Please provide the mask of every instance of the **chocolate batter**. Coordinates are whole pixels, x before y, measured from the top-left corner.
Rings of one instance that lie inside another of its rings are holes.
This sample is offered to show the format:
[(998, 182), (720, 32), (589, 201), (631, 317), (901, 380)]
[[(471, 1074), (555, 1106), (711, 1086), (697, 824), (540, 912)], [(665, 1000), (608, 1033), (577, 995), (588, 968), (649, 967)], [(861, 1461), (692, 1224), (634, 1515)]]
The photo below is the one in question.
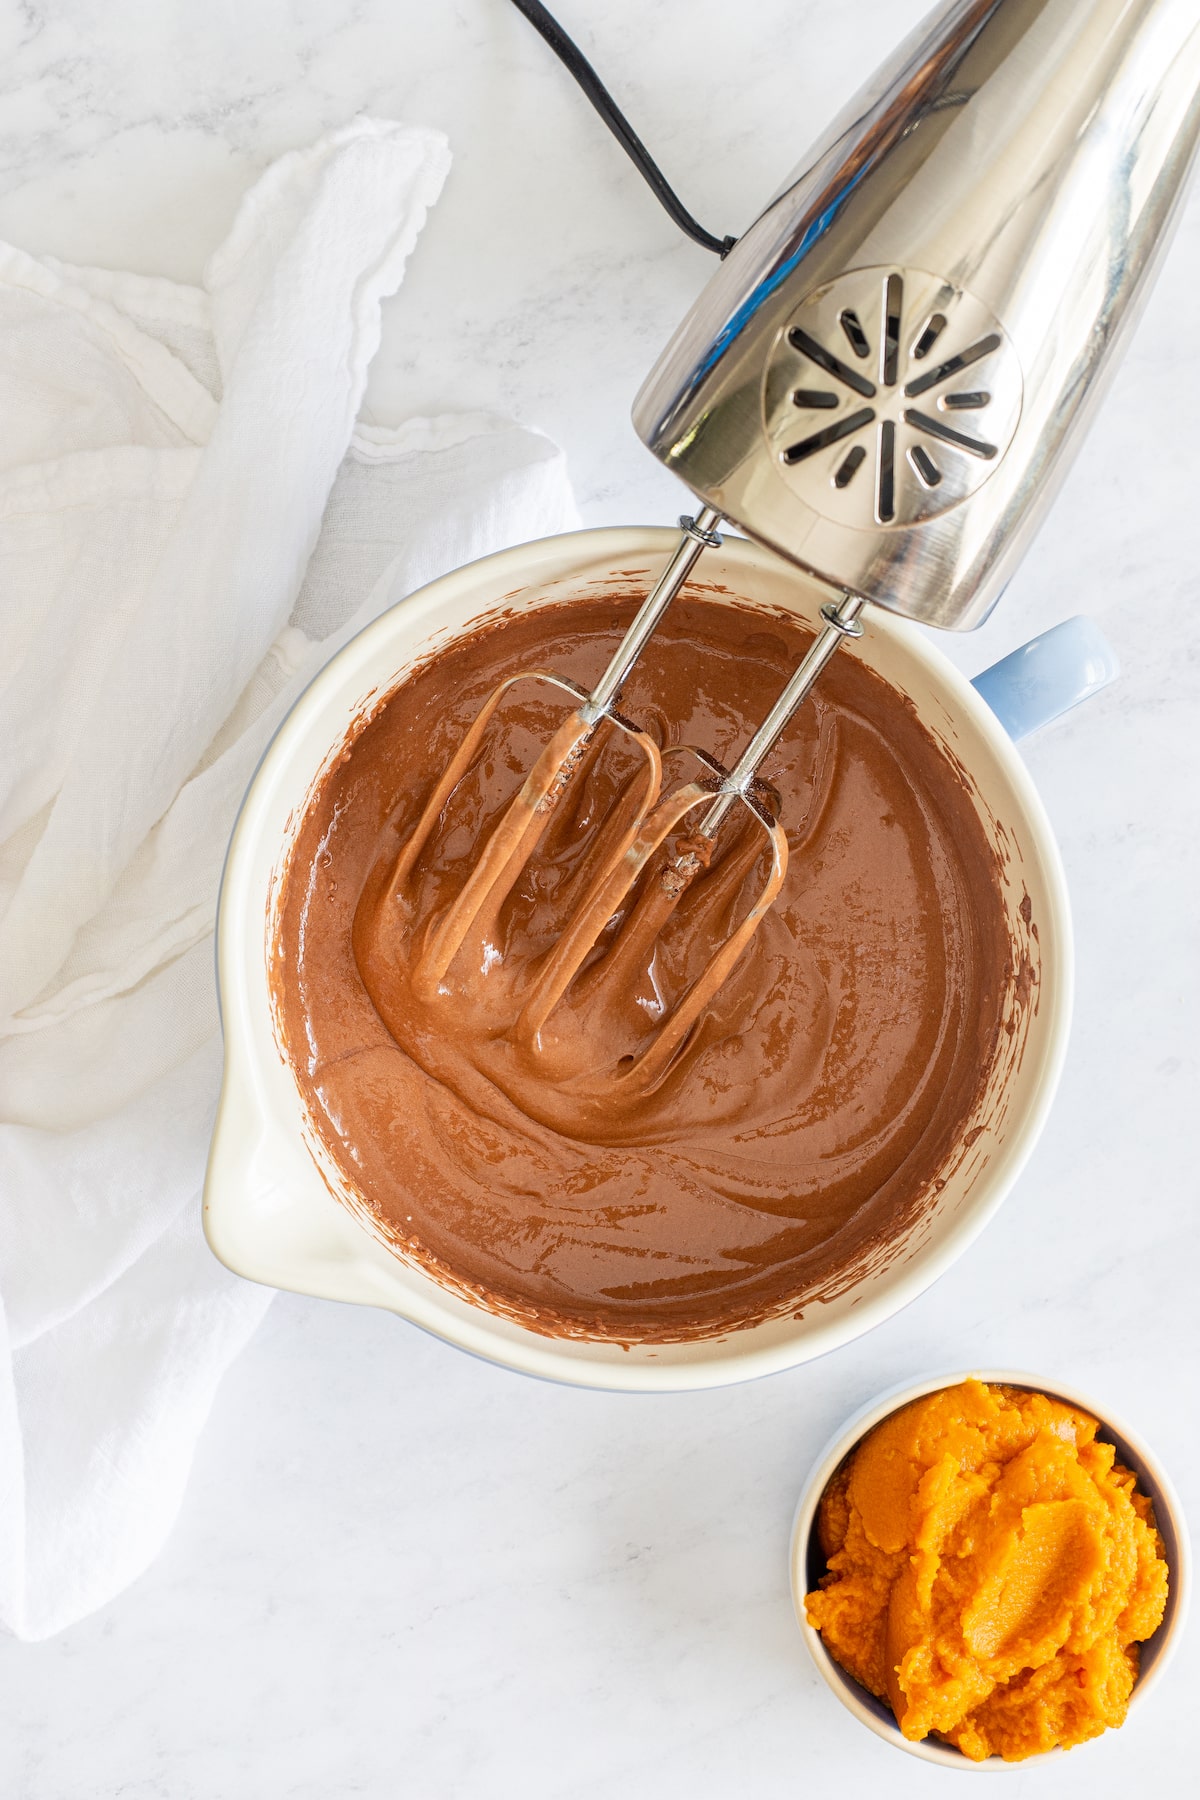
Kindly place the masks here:
[[(761, 837), (734, 832), (627, 975), (606, 984), (604, 958), (586, 971), (532, 1045), (517, 1042), (511, 1027), (532, 974), (579, 896), (598, 831), (614, 819), (636, 763), (617, 739), (581, 771), (509, 901), (464, 947), (436, 993), (420, 995), (412, 979), (415, 950), (454, 894), (481, 842), (568, 709), (540, 685), (516, 689), (400, 893), (388, 881), (434, 780), (497, 681), (542, 665), (590, 686), (627, 626), (635, 600), (620, 595), (501, 620), (444, 652), (396, 691), (359, 733), (313, 797), (289, 861), (274, 948), (273, 986), (280, 1029), (315, 1129), (386, 1237), (443, 1281), (545, 1333), (644, 1342), (709, 1336), (803, 1306), (912, 1224), (972, 1118), (996, 1051), (1012, 964), (995, 858), (957, 772), (902, 701), (848, 651), (835, 660), (767, 763), (791, 849), (782, 895), (665, 1079), (650, 1087), (625, 1079), (659, 1020), (699, 971), (762, 877)], [(803, 628), (726, 603), (680, 598), (626, 685), (621, 708), (667, 747), (693, 743), (728, 763), (744, 744), (810, 640)], [(695, 765), (667, 756), (667, 782), (692, 778)]]

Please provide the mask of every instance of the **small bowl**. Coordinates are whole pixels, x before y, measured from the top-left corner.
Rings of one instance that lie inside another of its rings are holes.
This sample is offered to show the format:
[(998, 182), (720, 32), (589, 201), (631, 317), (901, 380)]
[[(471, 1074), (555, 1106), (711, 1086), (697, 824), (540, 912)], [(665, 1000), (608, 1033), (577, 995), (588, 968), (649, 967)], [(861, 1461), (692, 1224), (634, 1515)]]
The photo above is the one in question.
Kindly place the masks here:
[(1152, 1499), (1168, 1566), (1169, 1592), (1163, 1621), (1153, 1636), (1142, 1644), (1140, 1670), (1129, 1705), (1140, 1705), (1162, 1676), (1182, 1633), (1190, 1597), (1190, 1556), (1187, 1532), (1180, 1501), (1166, 1473), (1145, 1443), (1085, 1392), (1017, 1370), (961, 1370), (935, 1375), (889, 1390), (859, 1410), (831, 1440), (818, 1459), (800, 1497), (794, 1521), (790, 1553), (791, 1586), (798, 1623), (814, 1662), (825, 1682), (855, 1717), (883, 1740), (926, 1762), (963, 1770), (1014, 1770), (1066, 1754), (1060, 1747), (1023, 1762), (1007, 1762), (996, 1755), (978, 1763), (933, 1737), (914, 1742), (903, 1737), (889, 1706), (859, 1685), (832, 1657), (819, 1634), (807, 1621), (804, 1600), (826, 1566), (816, 1535), (817, 1510), (824, 1491), (836, 1469), (873, 1427), (908, 1403), (971, 1378), (1039, 1392), (1089, 1413), (1100, 1422), (1102, 1440), (1115, 1444), (1120, 1462), (1136, 1474), (1139, 1490)]

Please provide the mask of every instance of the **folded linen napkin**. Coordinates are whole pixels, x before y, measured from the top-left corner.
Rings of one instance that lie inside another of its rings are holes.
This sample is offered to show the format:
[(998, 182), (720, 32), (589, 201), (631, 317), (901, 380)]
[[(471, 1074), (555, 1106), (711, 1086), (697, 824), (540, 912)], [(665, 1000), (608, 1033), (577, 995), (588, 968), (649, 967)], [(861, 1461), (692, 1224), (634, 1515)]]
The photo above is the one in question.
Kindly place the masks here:
[(443, 138), (431, 131), (362, 119), (272, 166), (248, 195), (201, 288), (36, 260), (0, 244), (0, 1189), (0, 1619), (22, 1638), (45, 1638), (104, 1602), (145, 1568), (171, 1528), (215, 1385), (260, 1318), (270, 1295), (221, 1269), (202, 1242), (198, 1200), (221, 1063), (210, 945), (221, 862), (238, 803), (266, 742), (291, 701), (336, 647), (386, 606), (461, 561), (578, 523), (560, 454), (537, 434), (483, 415), (414, 420), (392, 431), (356, 423), (385, 296), (393, 291), (450, 162)]

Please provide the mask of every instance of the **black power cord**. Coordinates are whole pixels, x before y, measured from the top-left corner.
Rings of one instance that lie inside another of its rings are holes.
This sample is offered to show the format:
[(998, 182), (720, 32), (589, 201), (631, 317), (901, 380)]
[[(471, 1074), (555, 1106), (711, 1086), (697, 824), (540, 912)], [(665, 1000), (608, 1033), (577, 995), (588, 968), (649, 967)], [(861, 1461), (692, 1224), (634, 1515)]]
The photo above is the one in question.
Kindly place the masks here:
[(685, 234), (702, 247), (724, 258), (737, 240), (733, 237), (717, 238), (702, 227), (683, 205), (583, 54), (540, 0), (512, 0), (514, 4), (560, 59), (624, 149), (673, 221)]

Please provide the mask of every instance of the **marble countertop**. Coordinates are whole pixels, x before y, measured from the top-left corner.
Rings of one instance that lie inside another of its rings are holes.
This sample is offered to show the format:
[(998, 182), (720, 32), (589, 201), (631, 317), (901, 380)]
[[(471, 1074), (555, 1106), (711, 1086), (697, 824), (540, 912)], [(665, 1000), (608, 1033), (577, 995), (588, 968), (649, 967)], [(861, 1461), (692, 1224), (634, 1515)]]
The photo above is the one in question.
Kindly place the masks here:
[[(897, 1318), (817, 1364), (737, 1390), (643, 1399), (555, 1389), (479, 1364), (383, 1314), (282, 1297), (221, 1390), (175, 1535), (150, 1573), (98, 1615), (44, 1645), (0, 1644), (0, 1792), (14, 1800), (461, 1800), (785, 1800), (817, 1783), (840, 1796), (919, 1795), (953, 1781), (875, 1741), (822, 1688), (793, 1624), (785, 1566), (790, 1513), (815, 1451), (846, 1414), (879, 1389), (928, 1369), (1005, 1364), (1084, 1385), (1137, 1425), (1200, 1515), (1196, 1387), (1200, 821), (1195, 750), (1200, 707), (1200, 570), (1192, 543), (1198, 454), (1187, 422), (1200, 385), (1194, 297), (1200, 277), (1200, 191), (1195, 193), (1139, 333), (1057, 507), (999, 610), (979, 634), (942, 644), (968, 673), (1071, 612), (1093, 613), (1122, 656), (1121, 681), (1024, 747), (1062, 844), (1079, 939), (1077, 1019), (1062, 1089), (1037, 1153), (1000, 1215), (948, 1275)], [(376, 419), (483, 405), (540, 426), (566, 447), (586, 523), (671, 521), (683, 492), (638, 446), (627, 420), (636, 384), (712, 266), (671, 227), (541, 43), (501, 0), (13, 0), (0, 11), (0, 235), (37, 253), (194, 280), (265, 162), (361, 110), (443, 126), (456, 164), (388, 320), (368, 399)], [(560, 0), (559, 7), (698, 216), (719, 235), (743, 225), (865, 71), (924, 10), (925, 0)], [(1052, 1766), (1009, 1772), (1013, 1795), (1190, 1794), (1200, 1634), (1193, 1630), (1169, 1676), (1125, 1730)]]

